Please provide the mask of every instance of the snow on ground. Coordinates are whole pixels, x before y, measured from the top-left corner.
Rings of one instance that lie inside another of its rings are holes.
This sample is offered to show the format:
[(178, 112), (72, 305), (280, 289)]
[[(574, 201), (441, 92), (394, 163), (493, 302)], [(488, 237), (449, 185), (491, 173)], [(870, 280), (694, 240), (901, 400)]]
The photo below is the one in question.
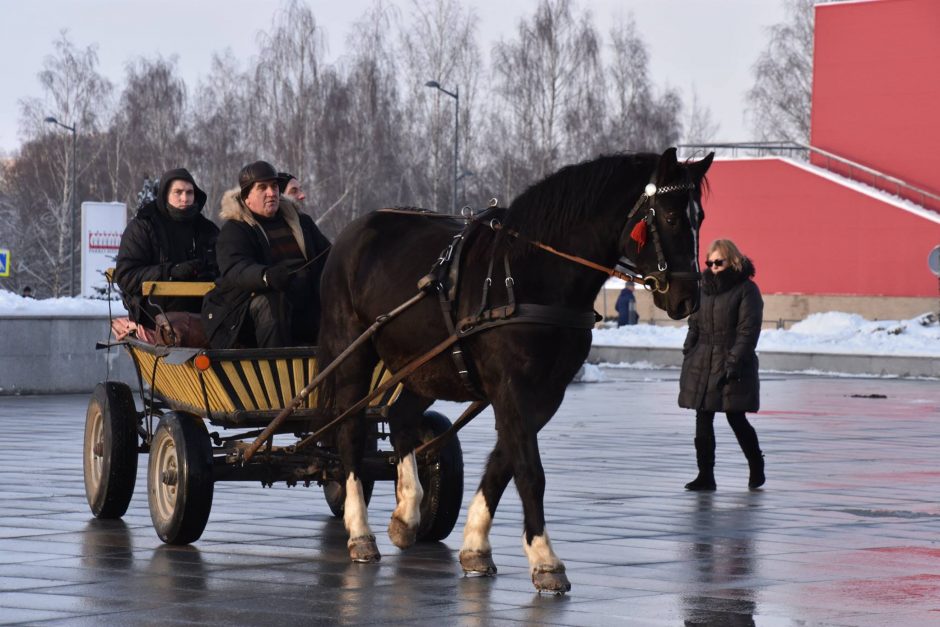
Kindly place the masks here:
[(67, 316), (72, 317), (84, 317), (107, 316), (109, 312), (109, 305), (113, 314), (119, 316), (127, 316), (126, 310), (120, 301), (111, 301), (92, 299), (65, 297), (61, 298), (41, 299), (25, 298), (11, 292), (0, 289), (0, 316), (27, 317)]
[[(808, 352), (842, 354), (868, 354), (940, 357), (940, 330), (935, 317), (930, 324), (921, 324), (929, 314), (908, 320), (868, 321), (858, 315), (840, 312), (812, 314), (787, 330), (762, 330), (757, 350), (780, 352)], [(0, 290), (0, 316), (107, 316), (110, 307), (114, 315), (127, 315), (121, 302), (76, 298), (61, 298), (40, 300), (24, 298), (5, 290)], [(675, 327), (640, 324), (616, 328), (595, 329), (593, 341), (595, 345), (674, 348), (681, 348), (686, 334), (686, 326)], [(585, 373), (590, 378), (596, 373)]]
[[(757, 350), (779, 352), (917, 356), (940, 357), (940, 329), (935, 318), (928, 324), (922, 324), (927, 315), (908, 320), (870, 321), (858, 315), (840, 312), (829, 312), (810, 315), (787, 330), (762, 330)], [(657, 347), (681, 348), (687, 332), (686, 326), (671, 327), (640, 324), (638, 325), (594, 330), (593, 344), (608, 346)]]

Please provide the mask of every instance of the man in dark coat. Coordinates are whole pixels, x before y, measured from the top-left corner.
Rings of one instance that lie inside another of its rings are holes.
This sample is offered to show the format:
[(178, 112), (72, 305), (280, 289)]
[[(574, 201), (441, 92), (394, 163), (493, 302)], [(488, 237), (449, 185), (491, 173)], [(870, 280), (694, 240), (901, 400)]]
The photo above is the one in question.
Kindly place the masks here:
[(239, 174), (239, 188), (224, 193), (220, 215), (226, 220), (218, 239), (217, 256), (221, 276), (215, 289), (206, 296), (203, 307), (203, 318), (210, 344), (213, 348), (227, 348), (236, 345), (271, 347), (315, 344), (319, 330), (320, 310), (319, 292), (320, 280), (330, 243), (308, 215), (300, 213), (294, 201), (280, 195), (277, 171), (268, 162), (258, 161), (244, 167)]
[(695, 444), (699, 473), (697, 478), (685, 486), (688, 490), (715, 490), (714, 478), (715, 442), (713, 424), (715, 412), (724, 412), (749, 463), (750, 471), (749, 487), (755, 489), (764, 483), (764, 463), (756, 432), (747, 420), (745, 413), (759, 411), (759, 381), (756, 348), (762, 324), (763, 302), (758, 286), (751, 280), (755, 273), (753, 263), (729, 240), (717, 240), (710, 246), (706, 264), (709, 269), (703, 277), (701, 304), (697, 312), (690, 317), (688, 333), (683, 348), (684, 357), (680, 379), (679, 407), (696, 410), (696, 431)]
[(188, 170), (180, 168), (166, 171), (161, 178), (156, 199), (140, 208), (123, 233), (116, 262), (114, 280), (120, 288), (125, 305), (132, 320), (149, 328), (154, 328), (154, 320), (160, 311), (185, 311), (199, 313), (202, 301), (195, 298), (155, 298), (153, 302), (159, 305), (159, 309), (142, 297), (142, 282), (147, 281), (213, 281), (218, 273), (215, 257), (215, 247), (219, 229), (201, 213), (206, 201), (206, 195), (197, 185)]

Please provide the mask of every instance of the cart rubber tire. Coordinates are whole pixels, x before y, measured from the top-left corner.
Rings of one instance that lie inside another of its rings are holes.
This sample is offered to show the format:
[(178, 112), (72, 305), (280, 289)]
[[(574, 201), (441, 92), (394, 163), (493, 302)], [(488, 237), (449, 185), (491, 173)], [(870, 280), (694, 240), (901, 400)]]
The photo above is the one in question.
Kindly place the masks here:
[(135, 488), (138, 464), (139, 445), (137, 429), (138, 419), (132, 392), (126, 383), (107, 381), (96, 384), (86, 414), (83, 449), (83, 468), (86, 499), (94, 516), (101, 519), (119, 519), (126, 513)]
[(184, 545), (198, 540), (206, 527), (211, 509), (214, 488), (212, 467), (213, 461), (211, 442), (205, 424), (201, 418), (183, 413), (172, 412), (162, 417), (151, 444), (148, 468), (148, 493), (151, 518), (158, 536), (167, 544)]
[[(424, 493), (420, 508), (421, 520), (417, 533), (417, 540), (423, 542), (441, 541), (451, 533), (459, 517), (463, 497), (464, 481), (464, 468), (461, 444), (456, 433), (443, 448), (437, 458), (429, 464), (419, 466), (419, 477)], [(420, 432), (420, 442), (427, 442), (449, 429), (452, 423), (446, 416), (434, 411), (425, 411)]]

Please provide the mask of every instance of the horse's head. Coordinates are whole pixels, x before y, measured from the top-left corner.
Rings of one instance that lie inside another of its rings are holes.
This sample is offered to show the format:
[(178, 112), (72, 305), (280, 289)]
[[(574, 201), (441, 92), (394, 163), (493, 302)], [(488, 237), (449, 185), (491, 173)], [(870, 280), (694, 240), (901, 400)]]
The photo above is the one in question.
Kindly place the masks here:
[(695, 312), (699, 305), (699, 231), (704, 215), (701, 205), (701, 191), (705, 174), (713, 161), (714, 152), (697, 162), (679, 163), (676, 157), (676, 148), (669, 148), (661, 156), (650, 180), (631, 211), (620, 242), (621, 250), (634, 270), (642, 275), (644, 284), (652, 293), (655, 305), (666, 312), (673, 319), (682, 319)]

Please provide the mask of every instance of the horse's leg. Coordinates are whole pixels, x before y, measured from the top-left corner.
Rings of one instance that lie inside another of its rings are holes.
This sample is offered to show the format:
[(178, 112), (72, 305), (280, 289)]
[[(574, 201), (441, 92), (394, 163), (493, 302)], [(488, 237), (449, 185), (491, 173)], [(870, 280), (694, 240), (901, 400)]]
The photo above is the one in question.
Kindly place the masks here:
[(512, 463), (502, 440), (498, 439), (496, 445), (491, 453), (478, 489), (471, 501), (464, 530), (464, 541), (458, 558), (465, 573), (471, 574), (496, 575), (497, 569), (492, 558), (492, 549), (489, 539), (489, 534), (498, 504), (512, 476)]
[[(364, 412), (358, 412), (347, 419), (338, 427), (336, 438), (337, 446), (345, 473), (346, 497), (344, 505), (344, 523), (349, 535), (348, 548), (352, 562), (378, 562), (381, 558), (374, 536), (368, 524), (367, 507), (360, 477), (367, 433), (364, 422)], [(338, 411), (350, 406), (366, 395), (368, 391), (368, 377), (362, 373), (372, 372), (369, 367), (371, 361), (365, 355), (353, 354), (337, 371), (337, 376), (336, 407)]]
[(433, 400), (423, 398), (404, 390), (390, 409), (389, 422), (392, 443), (399, 459), (397, 466), (396, 507), (392, 514), (388, 529), (389, 537), (395, 546), (402, 549), (410, 547), (415, 543), (420, 522), (420, 508), (423, 497), (423, 490), (419, 480), (417, 462), (414, 451), (419, 442), (418, 427), (423, 413), (431, 404)]
[(533, 583), (539, 592), (544, 591), (561, 594), (570, 590), (570, 584), (565, 573), (565, 566), (553, 550), (545, 525), (544, 510), (545, 475), (541, 462), (537, 439), (537, 429), (520, 435), (519, 453), (514, 460), (514, 479), (523, 505), (524, 519), (523, 546), (528, 559)]
[(557, 397), (557, 402), (547, 400), (547, 394), (540, 398), (532, 396), (532, 391), (516, 387), (508, 390), (504, 398), (513, 399), (494, 406), (499, 437), (511, 451), (512, 473), (523, 506), (524, 522), (523, 546), (529, 563), (532, 580), (537, 590), (561, 594), (571, 589), (566, 574), (564, 565), (554, 552), (545, 526), (544, 507), (545, 475), (540, 456), (537, 437), (539, 430), (548, 422), (560, 403), (561, 397)]

